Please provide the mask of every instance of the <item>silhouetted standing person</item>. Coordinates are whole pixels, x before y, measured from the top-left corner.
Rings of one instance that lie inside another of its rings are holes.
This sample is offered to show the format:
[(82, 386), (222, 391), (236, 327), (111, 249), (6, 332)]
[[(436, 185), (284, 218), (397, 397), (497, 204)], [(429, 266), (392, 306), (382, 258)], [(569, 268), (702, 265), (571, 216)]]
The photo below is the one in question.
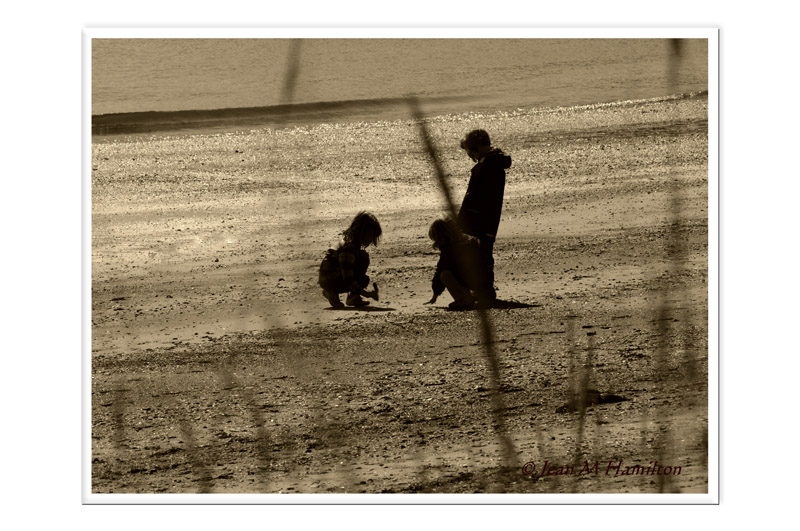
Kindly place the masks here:
[(489, 134), (484, 130), (478, 129), (469, 132), (461, 142), (460, 146), (476, 164), (472, 169), (469, 184), (458, 215), (459, 224), (465, 233), (475, 237), (480, 241), (481, 269), (477, 297), (479, 303), (489, 306), (496, 300), (496, 291), (494, 285), (494, 267), (493, 248), (501, 217), (506, 176), (505, 172), (511, 165), (511, 157), (491, 145)]

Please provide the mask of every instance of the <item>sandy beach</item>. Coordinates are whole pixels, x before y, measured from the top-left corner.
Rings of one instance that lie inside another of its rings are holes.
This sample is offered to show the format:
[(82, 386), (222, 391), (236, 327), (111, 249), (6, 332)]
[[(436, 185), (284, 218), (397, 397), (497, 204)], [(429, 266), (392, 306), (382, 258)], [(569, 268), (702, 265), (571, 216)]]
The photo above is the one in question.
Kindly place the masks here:
[[(708, 100), (701, 96), (580, 107), (430, 117), (428, 123), (457, 204), (463, 197), (472, 163), (457, 146), (466, 131), (483, 127), (514, 162), (508, 174), (502, 220), (495, 251), (499, 306), (488, 311), (496, 336), (505, 426), (516, 453), (511, 467), (503, 458), (492, 416), (487, 366), (476, 312), (448, 312), (449, 294), (426, 307), (436, 258), (426, 228), (445, 208), (414, 121), (360, 122), (199, 134), (95, 138), (92, 147), (92, 368), (92, 493), (281, 493), (708, 492)], [(364, 309), (333, 310), (321, 296), (316, 274), (323, 255), (359, 210), (370, 210), (380, 219), (385, 237), (371, 253), (370, 277), (380, 285), (381, 299)]]

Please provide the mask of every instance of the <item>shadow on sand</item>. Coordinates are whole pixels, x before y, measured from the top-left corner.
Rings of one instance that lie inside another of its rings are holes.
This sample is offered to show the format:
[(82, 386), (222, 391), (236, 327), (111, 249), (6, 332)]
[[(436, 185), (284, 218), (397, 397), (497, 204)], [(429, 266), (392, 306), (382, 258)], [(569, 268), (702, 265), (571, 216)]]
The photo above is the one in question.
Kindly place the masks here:
[(342, 307), (330, 307), (326, 308), (326, 311), (336, 311), (375, 312), (379, 312), (396, 311), (396, 309), (391, 307), (364, 306), (355, 307), (353, 306), (344, 306)]
[[(515, 301), (496, 299), (489, 309), (510, 309), (533, 308), (541, 307), (541, 304), (531, 304)], [(448, 311), (470, 311), (476, 309), (472, 306), (457, 308), (451, 308), (446, 306), (437, 308), (442, 308)]]
[(496, 299), (490, 308), (495, 309), (511, 309), (532, 308), (541, 307), (541, 304), (531, 304), (515, 301), (510, 300), (506, 300)]

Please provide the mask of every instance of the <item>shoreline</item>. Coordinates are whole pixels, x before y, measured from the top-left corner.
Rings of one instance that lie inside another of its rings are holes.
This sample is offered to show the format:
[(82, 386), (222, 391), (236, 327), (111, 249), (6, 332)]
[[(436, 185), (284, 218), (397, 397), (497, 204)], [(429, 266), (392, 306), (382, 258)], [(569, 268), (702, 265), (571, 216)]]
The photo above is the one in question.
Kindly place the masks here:
[[(311, 127), (328, 124), (404, 122), (412, 119), (406, 98), (385, 98), (381, 100), (362, 100), (276, 105), (267, 107), (233, 108), (179, 111), (156, 111), (100, 114), (90, 116), (92, 142), (106, 142), (114, 139), (141, 138), (146, 136), (212, 134), (233, 133), (268, 127), (280, 128)], [(475, 111), (463, 111), (444, 112), (440, 109), (422, 113), (433, 120), (440, 118), (457, 119), (471, 115), (490, 115), (498, 113), (521, 113), (536, 114), (644, 104), (694, 98), (707, 99), (709, 91), (699, 91), (642, 99), (587, 103), (565, 106), (520, 107), (512, 106), (484, 110), (482, 105)], [(455, 102), (469, 98), (455, 98)], [(423, 110), (427, 101), (421, 101)]]

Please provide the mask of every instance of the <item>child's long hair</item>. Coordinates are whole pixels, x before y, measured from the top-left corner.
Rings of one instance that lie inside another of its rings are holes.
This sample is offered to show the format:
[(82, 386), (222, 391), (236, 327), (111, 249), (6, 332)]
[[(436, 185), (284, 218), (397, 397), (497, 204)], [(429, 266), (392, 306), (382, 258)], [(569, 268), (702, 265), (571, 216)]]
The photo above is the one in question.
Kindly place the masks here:
[(453, 220), (449, 216), (439, 218), (432, 222), (429, 229), (428, 236), (433, 242), (433, 248), (438, 249), (460, 240), (463, 236)]
[(372, 214), (368, 212), (362, 211), (356, 215), (348, 228), (342, 233), (345, 244), (354, 244), (361, 247), (367, 247), (370, 245), (377, 245), (382, 233), (382, 229), (376, 217)]

